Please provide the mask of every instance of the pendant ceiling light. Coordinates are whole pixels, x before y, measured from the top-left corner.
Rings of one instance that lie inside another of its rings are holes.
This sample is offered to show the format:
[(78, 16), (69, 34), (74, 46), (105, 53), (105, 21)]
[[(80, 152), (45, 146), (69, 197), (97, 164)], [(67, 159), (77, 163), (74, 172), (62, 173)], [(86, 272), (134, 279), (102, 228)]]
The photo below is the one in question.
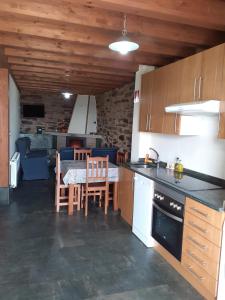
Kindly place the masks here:
[(73, 94), (68, 92), (62, 92), (62, 94), (66, 100), (69, 100), (70, 98)]
[(117, 41), (110, 44), (109, 43), (109, 48), (114, 51), (116, 51), (124, 55), (125, 55), (129, 52), (137, 50), (139, 47), (140, 46), (136, 43), (129, 40), (127, 36), (127, 28), (126, 30), (127, 24), (127, 17), (128, 16), (124, 15), (124, 24), (122, 32), (122, 37)]

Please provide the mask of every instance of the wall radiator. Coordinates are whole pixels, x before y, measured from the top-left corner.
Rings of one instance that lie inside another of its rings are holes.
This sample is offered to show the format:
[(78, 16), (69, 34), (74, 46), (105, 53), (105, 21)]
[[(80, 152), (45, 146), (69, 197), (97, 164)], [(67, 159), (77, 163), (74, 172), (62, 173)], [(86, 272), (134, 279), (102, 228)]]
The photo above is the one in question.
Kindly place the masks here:
[(18, 179), (18, 173), (20, 166), (20, 154), (19, 152), (15, 152), (13, 156), (10, 161), (10, 185), (12, 188), (16, 188), (17, 187)]

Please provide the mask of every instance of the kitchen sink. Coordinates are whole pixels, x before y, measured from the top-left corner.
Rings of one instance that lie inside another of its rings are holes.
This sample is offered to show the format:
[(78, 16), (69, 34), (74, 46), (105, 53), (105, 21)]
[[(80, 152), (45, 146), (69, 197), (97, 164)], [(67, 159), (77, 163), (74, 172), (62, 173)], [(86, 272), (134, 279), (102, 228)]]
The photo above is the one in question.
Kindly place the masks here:
[(131, 162), (130, 166), (137, 168), (152, 168), (156, 167), (156, 164), (152, 163), (146, 164), (140, 164), (136, 163), (132, 164)]

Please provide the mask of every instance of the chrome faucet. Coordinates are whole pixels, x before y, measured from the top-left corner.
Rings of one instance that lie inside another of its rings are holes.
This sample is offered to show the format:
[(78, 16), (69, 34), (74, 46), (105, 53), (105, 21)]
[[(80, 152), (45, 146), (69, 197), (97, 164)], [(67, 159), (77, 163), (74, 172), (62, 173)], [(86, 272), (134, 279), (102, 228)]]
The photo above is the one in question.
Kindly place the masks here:
[(149, 150), (154, 152), (156, 155), (155, 163), (157, 164), (157, 168), (159, 168), (159, 153), (153, 148), (149, 148)]

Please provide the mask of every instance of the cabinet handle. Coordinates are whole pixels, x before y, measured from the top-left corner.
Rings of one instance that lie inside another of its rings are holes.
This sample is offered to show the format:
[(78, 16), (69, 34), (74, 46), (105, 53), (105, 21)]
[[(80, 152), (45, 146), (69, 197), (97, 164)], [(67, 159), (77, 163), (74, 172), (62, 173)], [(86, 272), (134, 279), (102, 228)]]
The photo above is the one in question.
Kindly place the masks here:
[(206, 262), (198, 257), (192, 252), (189, 250), (187, 250), (188, 255), (195, 260), (201, 264), (202, 266), (206, 266)]
[(177, 133), (177, 112), (175, 116), (174, 127), (175, 133)]
[(202, 228), (193, 222), (191, 221), (187, 222), (189, 223), (189, 225), (195, 228), (205, 234), (207, 233), (207, 230)]
[(202, 80), (202, 76), (199, 77), (198, 91), (198, 98), (200, 101), (201, 96), (201, 92)]
[(206, 218), (208, 218), (208, 214), (201, 211), (194, 207), (191, 207), (190, 209), (195, 212), (205, 217)]
[(193, 269), (191, 265), (186, 265), (187, 268), (190, 273), (199, 280), (202, 281), (204, 280), (204, 277), (203, 276), (199, 276)]
[(196, 90), (197, 78), (195, 76), (194, 87), (194, 99), (193, 99), (195, 102), (196, 98)]
[(151, 114), (149, 114), (149, 124), (148, 129), (150, 132), (151, 128), (151, 121), (152, 117), (151, 119)]
[(148, 120), (149, 114), (147, 114), (146, 125), (146, 132), (148, 129)]
[(207, 250), (207, 246), (205, 245), (203, 245), (190, 236), (188, 236), (187, 239), (188, 239), (200, 248), (205, 251)]

